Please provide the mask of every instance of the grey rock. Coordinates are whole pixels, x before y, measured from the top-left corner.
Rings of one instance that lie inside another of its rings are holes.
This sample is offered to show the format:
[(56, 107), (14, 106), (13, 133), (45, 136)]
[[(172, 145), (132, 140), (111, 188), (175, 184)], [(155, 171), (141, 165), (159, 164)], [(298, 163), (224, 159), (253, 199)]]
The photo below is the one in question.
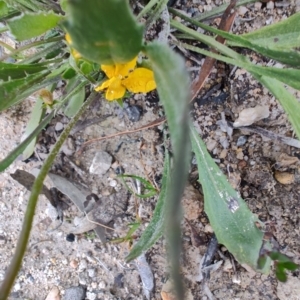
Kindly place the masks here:
[(71, 287), (65, 290), (65, 294), (63, 299), (66, 300), (84, 300), (86, 295), (86, 289), (81, 286), (73, 286), (75, 287)]
[(129, 106), (124, 109), (128, 117), (131, 122), (135, 122), (139, 121), (141, 117), (142, 109), (140, 106), (136, 105), (131, 105), (133, 106)]
[(247, 138), (244, 136), (240, 136), (237, 141), (237, 145), (238, 147), (242, 146), (247, 142)]
[(89, 170), (91, 174), (103, 175), (108, 171), (112, 163), (112, 157), (107, 152), (103, 151), (98, 151), (100, 152), (97, 152), (94, 158)]

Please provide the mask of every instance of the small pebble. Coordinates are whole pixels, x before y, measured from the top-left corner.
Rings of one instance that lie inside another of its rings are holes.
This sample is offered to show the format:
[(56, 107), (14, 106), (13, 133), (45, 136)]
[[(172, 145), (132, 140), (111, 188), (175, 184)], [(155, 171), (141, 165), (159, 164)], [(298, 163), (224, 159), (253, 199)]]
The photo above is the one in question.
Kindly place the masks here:
[(95, 277), (95, 272), (96, 274), (95, 269), (88, 269), (87, 271), (90, 278), (91, 276), (91, 278)]
[(244, 136), (240, 136), (237, 141), (236, 145), (239, 147), (244, 145), (247, 141), (247, 138)]
[(224, 263), (223, 269), (226, 273), (227, 272), (231, 271), (232, 267), (232, 265), (229, 259), (226, 259)]
[(272, 1), (268, 1), (266, 6), (267, 8), (268, 9), (273, 10), (274, 8), (274, 2)]
[(85, 299), (86, 293), (85, 289), (81, 286), (74, 286), (76, 287), (71, 287), (65, 290), (65, 294), (63, 299), (66, 300), (81, 300)]
[(286, 185), (294, 183), (295, 179), (295, 175), (291, 173), (285, 172), (280, 172), (276, 170), (275, 173), (275, 179), (280, 183), (284, 185)]
[(68, 234), (67, 233), (66, 240), (69, 242), (74, 242), (75, 240), (75, 235), (72, 233)]
[(86, 297), (86, 299), (91, 300), (95, 300), (97, 296), (96, 294), (91, 292), (87, 292)]
[(89, 169), (90, 173), (100, 175), (104, 175), (109, 169), (111, 165), (112, 161), (112, 156), (106, 152), (104, 151), (101, 151), (97, 152)]
[(70, 261), (70, 267), (74, 268), (75, 270), (77, 268), (79, 264), (77, 260), (74, 259)]
[(83, 272), (87, 267), (87, 261), (84, 259), (82, 259), (79, 264), (78, 270), (79, 272)]
[(139, 121), (141, 117), (142, 109), (140, 106), (136, 105), (131, 105), (133, 106), (129, 106), (124, 109), (126, 114), (127, 114), (128, 118), (131, 122), (135, 122)]
[(255, 2), (254, 7), (256, 10), (260, 10), (262, 6), (262, 3), (260, 2)]
[(111, 180), (109, 183), (110, 186), (112, 187), (116, 187), (117, 185), (117, 181), (115, 180)]
[(205, 229), (204, 227), (204, 232), (209, 233), (213, 233), (214, 232), (213, 229), (210, 224), (206, 224)]
[(64, 129), (64, 125), (60, 122), (57, 122), (55, 126), (55, 131), (60, 131)]
[(51, 290), (47, 296), (45, 300), (60, 300), (61, 298), (59, 288), (56, 286), (54, 286)]

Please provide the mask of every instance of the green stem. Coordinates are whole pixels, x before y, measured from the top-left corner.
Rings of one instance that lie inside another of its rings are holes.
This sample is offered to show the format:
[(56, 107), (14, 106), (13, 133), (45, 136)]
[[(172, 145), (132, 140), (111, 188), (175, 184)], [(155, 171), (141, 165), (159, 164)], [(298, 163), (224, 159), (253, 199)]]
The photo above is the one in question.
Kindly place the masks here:
[(15, 49), (9, 45), (1, 41), (0, 42), (0, 46), (1, 46), (6, 49), (10, 51), (14, 51)]
[(140, 13), (138, 14), (137, 19), (139, 22), (140, 20), (140, 19), (150, 11), (154, 5), (155, 5), (161, 0), (150, 0)]
[(189, 28), (174, 20), (170, 21), (171, 26), (177, 29), (182, 32), (187, 34), (204, 43), (209, 46), (214, 48), (225, 55), (226, 55), (234, 59), (245, 61), (247, 60), (247, 58), (241, 55), (240, 55), (228, 47), (218, 42), (213, 38), (209, 36), (207, 36)]
[(45, 179), (50, 169), (53, 162), (65, 140), (66, 140), (72, 128), (76, 123), (81, 115), (87, 108), (94, 99), (96, 95), (96, 92), (92, 92), (90, 96), (82, 106), (78, 112), (72, 119), (58, 139), (55, 145), (47, 158), (44, 163), (33, 185), (31, 194), (28, 203), (21, 233), (19, 238), (14, 256), (8, 269), (4, 280), (1, 286), (0, 293), (0, 300), (5, 300), (8, 298), (9, 294), (22, 263), (22, 260), (24, 256), (28, 242), (33, 221), (35, 210), (39, 196), (43, 186), (43, 182)]
[(64, 38), (64, 36), (60, 36), (56, 37), (50, 38), (46, 40), (38, 41), (25, 45), (13, 51), (12, 52), (1, 57), (0, 56), (0, 61), (2, 61), (23, 51), (32, 47), (38, 46), (39, 45), (46, 44), (54, 42), (63, 40)]
[(164, 9), (166, 7), (167, 7), (168, 0), (161, 0), (157, 5), (147, 21), (146, 22), (146, 28), (149, 28), (153, 22), (155, 22), (159, 17), (161, 13)]

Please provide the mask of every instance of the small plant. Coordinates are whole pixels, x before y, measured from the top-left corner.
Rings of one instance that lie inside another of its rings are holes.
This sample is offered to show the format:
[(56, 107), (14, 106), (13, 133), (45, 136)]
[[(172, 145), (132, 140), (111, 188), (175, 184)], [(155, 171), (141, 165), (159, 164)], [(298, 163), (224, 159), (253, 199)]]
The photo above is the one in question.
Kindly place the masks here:
[[(233, 189), (209, 155), (202, 140), (189, 123), (190, 84), (183, 59), (166, 45), (155, 41), (150, 43), (144, 42), (145, 27), (137, 21), (143, 16), (147, 19), (146, 26), (152, 24), (166, 7), (168, 0), (151, 0), (137, 17), (132, 14), (128, 1), (120, 0), (61, 0), (59, 6), (55, 1), (23, 0), (0, 0), (0, 20), (6, 24), (0, 31), (10, 31), (18, 41), (28, 41), (26, 45), (16, 49), (2, 43), (9, 53), (0, 58), (0, 112), (19, 103), (34, 93), (39, 93), (31, 118), (22, 141), (0, 164), (0, 171), (5, 170), (21, 153), (26, 158), (32, 154), (37, 136), (59, 110), (72, 118), (46, 160), (32, 188), (23, 226), (13, 259), (0, 290), (0, 299), (7, 299), (21, 264), (27, 246), (37, 200), (45, 178), (60, 148), (78, 119), (99, 92), (104, 93), (107, 100), (120, 102), (126, 93), (148, 92), (156, 88), (165, 112), (172, 143), (173, 159), (171, 168), (169, 156), (166, 151), (162, 183), (158, 201), (151, 221), (126, 259), (132, 260), (150, 248), (164, 233), (168, 240), (170, 261), (179, 299), (183, 299), (183, 288), (179, 273), (180, 237), (180, 201), (187, 177), (190, 157), (190, 135), (199, 170), (199, 179), (205, 195), (205, 209), (219, 242), (225, 245), (240, 263), (246, 263), (258, 271), (269, 272), (271, 259), (276, 261), (276, 275), (281, 280), (285, 280), (284, 269), (294, 270), (296, 266), (285, 259), (280, 253), (270, 250), (262, 255), (260, 251), (263, 243), (263, 233), (256, 225), (259, 220), (252, 214), (243, 200)], [(179, 46), (245, 69), (255, 78), (270, 90), (282, 105), (298, 137), (300, 137), (300, 124), (298, 116), (300, 102), (285, 88), (285, 84), (299, 90), (300, 66), (299, 40), (300, 14), (296, 14), (283, 21), (248, 34), (237, 36), (200, 23), (181, 14), (172, 8), (168, 11), (191, 23), (194, 28), (201, 28), (226, 39), (229, 47), (220, 43), (212, 37), (200, 33), (171, 18), (169, 24), (190, 39), (202, 42), (215, 50), (209, 51), (178, 41)], [(230, 46), (247, 48), (285, 64), (291, 68), (262, 67), (254, 64), (246, 57), (232, 50)], [(61, 79), (66, 82), (65, 95), (60, 99), (52, 100), (52, 93)], [(136, 228), (135, 223), (123, 240), (130, 240)], [(24, 50), (35, 48), (34, 54), (27, 55)], [(15, 59), (16, 63), (6, 62), (8, 58)], [(142, 57), (147, 57), (147, 63), (143, 62)]]

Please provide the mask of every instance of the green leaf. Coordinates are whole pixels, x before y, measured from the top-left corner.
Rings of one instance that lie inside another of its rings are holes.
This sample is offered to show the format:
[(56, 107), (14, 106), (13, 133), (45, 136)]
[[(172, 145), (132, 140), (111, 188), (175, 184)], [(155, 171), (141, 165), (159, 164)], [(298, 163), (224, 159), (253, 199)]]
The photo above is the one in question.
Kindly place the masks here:
[(287, 280), (287, 276), (284, 270), (285, 269), (281, 267), (280, 264), (277, 264), (275, 267), (275, 271), (276, 277), (279, 281), (284, 282), (288, 281)]
[[(79, 110), (83, 103), (85, 99), (85, 87), (83, 86), (76, 94), (71, 97), (65, 109), (64, 110), (65, 115), (69, 117), (70, 118), (74, 116)], [(77, 82), (77, 78), (73, 78), (76, 79)], [(67, 91), (68, 92), (69, 92), (68, 88)]]
[(0, 1), (0, 18), (8, 14), (9, 10), (8, 6), (7, 5), (4, 1)]
[(258, 52), (264, 55), (283, 63), (295, 66), (300, 66), (300, 54), (299, 50), (300, 44), (299, 36), (300, 30), (300, 19), (299, 17), (300, 13), (295, 14), (287, 19), (272, 25), (266, 26), (249, 34), (239, 35), (235, 35), (198, 22), (180, 13), (176, 10), (172, 9), (172, 12), (194, 25), (211, 32), (226, 38), (230, 45), (248, 48)]
[[(34, 131), (41, 121), (46, 111), (43, 107), (44, 103), (42, 99), (38, 98), (35, 104), (29, 121), (27, 124), (25, 132), (20, 140), (24, 140)], [(30, 143), (23, 152), (23, 155), (22, 160), (26, 160), (28, 158), (33, 154), (36, 142), (36, 137), (34, 137)]]
[(168, 123), (174, 156), (171, 178), (167, 185), (166, 204), (168, 209), (166, 215), (166, 234), (168, 241), (168, 246), (171, 268), (171, 272), (177, 291), (177, 295), (179, 299), (184, 299), (184, 290), (180, 275), (180, 265), (179, 260), (181, 249), (181, 233), (180, 224), (182, 215), (181, 212), (181, 205), (180, 201), (186, 182), (188, 170), (190, 153), (189, 126), (189, 101), (190, 97), (189, 92), (190, 88), (190, 84), (185, 64), (182, 58), (176, 54), (164, 44), (152, 43), (146, 46), (144, 50), (149, 58), (151, 62), (158, 93), (166, 115)]
[(257, 262), (259, 258), (259, 253), (263, 243), (263, 233), (257, 227), (255, 223), (259, 221), (257, 216), (253, 215), (240, 195), (231, 187), (226, 178), (210, 156), (205, 145), (194, 128), (192, 128), (192, 149), (196, 156), (199, 173), (199, 180), (203, 189), (205, 205), (205, 211), (208, 216), (211, 225), (215, 233), (219, 243), (224, 245), (234, 256), (237, 261), (242, 264), (244, 263), (250, 266), (255, 270), (259, 271), (268, 272), (270, 267), (270, 258), (262, 271), (258, 269)]
[(22, 41), (35, 37), (39, 36), (49, 30), (57, 26), (58, 22), (62, 20), (63, 17), (52, 12), (40, 12), (38, 13), (25, 13), (20, 16), (12, 19), (7, 22), (11, 33), (15, 36), (17, 40)]
[[(19, 102), (24, 98), (26, 94), (21, 95), (30, 89), (34, 84), (37, 89), (42, 88), (37, 84), (40, 82), (51, 72), (47, 71), (43, 71), (43, 72), (31, 75), (21, 79), (17, 79), (6, 82), (0, 83), (0, 111), (1, 111)], [(27, 95), (28, 97), (31, 94)]]
[(82, 56), (91, 61), (98, 63), (105, 64), (126, 63), (135, 57), (140, 51), (142, 47), (143, 30), (143, 26), (137, 23), (131, 11), (127, 1), (121, 0), (88, 0), (78, 0), (74, 1), (68, 1), (67, 14), (67, 20), (64, 25), (72, 40), (72, 45)]
[(137, 243), (134, 245), (126, 259), (127, 262), (133, 260), (152, 247), (156, 242), (163, 234), (164, 230), (166, 209), (166, 189), (168, 182), (170, 179), (170, 161), (169, 156), (167, 150), (166, 153), (163, 173), (162, 176), (162, 184), (160, 194), (151, 220), (149, 224), (144, 231), (141, 236)]
[(299, 117), (300, 107), (300, 102), (289, 92), (287, 90), (281, 82), (276, 79), (265, 76), (260, 76), (256, 73), (251, 72), (253, 76), (269, 89), (269, 90), (278, 100), (287, 114), (288, 119), (291, 123), (294, 130), (298, 138), (300, 139), (300, 121)]
[(33, 74), (41, 71), (47, 69), (47, 67), (41, 65), (35, 64), (37, 65), (19, 65), (8, 63), (6, 63), (0, 62), (0, 79), (6, 81), (12, 79), (18, 79), (24, 77), (25, 77), (29, 74)]
[(66, 70), (62, 75), (62, 78), (66, 80), (69, 80), (75, 77), (76, 75), (76, 71), (71, 67), (67, 69)]
[(4, 159), (0, 162), (0, 172), (3, 172), (9, 165), (13, 163), (16, 158), (22, 153), (31, 142), (41, 131), (51, 120), (53, 118), (55, 111), (53, 110), (48, 116), (43, 119), (43, 120), (33, 132), (23, 141)]

